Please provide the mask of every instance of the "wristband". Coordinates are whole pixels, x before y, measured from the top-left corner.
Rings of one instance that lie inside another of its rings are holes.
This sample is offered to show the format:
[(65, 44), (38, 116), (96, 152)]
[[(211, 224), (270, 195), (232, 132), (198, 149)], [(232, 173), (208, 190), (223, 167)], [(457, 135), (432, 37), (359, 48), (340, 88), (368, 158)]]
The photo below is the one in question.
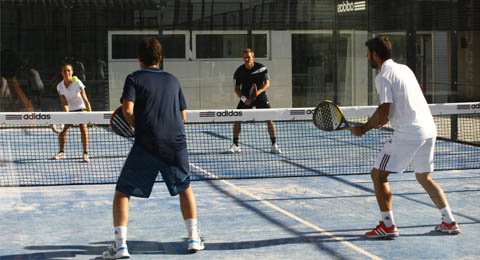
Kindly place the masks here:
[(243, 96), (240, 98), (243, 103), (245, 103), (247, 100), (248, 99), (244, 96)]

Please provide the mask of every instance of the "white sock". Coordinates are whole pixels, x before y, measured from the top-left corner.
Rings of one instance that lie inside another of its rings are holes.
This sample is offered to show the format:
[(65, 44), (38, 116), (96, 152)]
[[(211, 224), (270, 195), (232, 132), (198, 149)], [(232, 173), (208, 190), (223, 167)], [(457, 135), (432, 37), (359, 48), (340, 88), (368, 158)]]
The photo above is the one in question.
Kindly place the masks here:
[(452, 224), (450, 223), (455, 222), (455, 220), (453, 216), (452, 212), (449, 206), (444, 207), (446, 208), (440, 209), (440, 213), (441, 211), (443, 221), (447, 223), (448, 224)]
[(196, 218), (192, 218), (190, 219), (186, 219), (185, 222), (188, 234), (188, 238), (191, 239), (195, 239), (199, 237), (198, 235), (197, 226), (197, 220)]
[(114, 227), (115, 233), (115, 244), (116, 248), (127, 247), (126, 241), (127, 239), (127, 227), (125, 226), (116, 226), (118, 227)]
[(393, 212), (391, 211), (387, 211), (385, 212), (381, 212), (382, 221), (384, 222), (385, 226), (389, 228), (396, 224), (394, 223)]

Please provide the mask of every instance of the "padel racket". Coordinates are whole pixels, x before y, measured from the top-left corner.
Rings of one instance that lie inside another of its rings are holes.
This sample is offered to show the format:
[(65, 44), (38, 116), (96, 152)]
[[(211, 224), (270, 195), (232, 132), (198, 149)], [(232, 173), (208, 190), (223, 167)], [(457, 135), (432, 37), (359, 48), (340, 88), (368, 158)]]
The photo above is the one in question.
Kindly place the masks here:
[(331, 131), (344, 129), (349, 126), (349, 125), (340, 109), (336, 104), (329, 100), (324, 100), (318, 104), (314, 111), (313, 118), (313, 122), (316, 127), (322, 130), (327, 131)]
[(134, 127), (130, 126), (126, 120), (125, 119), (122, 110), (122, 106), (119, 106), (113, 113), (110, 119), (110, 126), (113, 131), (114, 132), (119, 135), (123, 137), (128, 137), (130, 138), (135, 137), (135, 131)]
[(65, 126), (64, 124), (53, 124), (52, 123), (51, 128), (53, 132), (58, 134), (62, 132), (64, 130)]
[(253, 83), (253, 84), (250, 89), (249, 95), (249, 99), (253, 102), (257, 96), (258, 90), (256, 83)]

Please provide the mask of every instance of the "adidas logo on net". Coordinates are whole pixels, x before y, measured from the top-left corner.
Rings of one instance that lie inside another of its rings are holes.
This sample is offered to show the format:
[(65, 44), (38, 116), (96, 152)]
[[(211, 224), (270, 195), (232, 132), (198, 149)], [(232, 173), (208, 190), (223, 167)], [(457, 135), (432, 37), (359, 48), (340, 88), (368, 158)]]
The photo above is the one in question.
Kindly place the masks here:
[(460, 110), (475, 110), (480, 109), (480, 103), (476, 103), (478, 104), (470, 104), (472, 105), (467, 104), (463, 104), (457, 105), (457, 109)]
[(224, 110), (226, 111), (220, 111), (215, 113), (216, 117), (238, 117), (242, 116), (242, 112), (240, 111), (228, 110)]
[(478, 104), (473, 104), (471, 105), (471, 109), (480, 109), (480, 103), (476, 103)]
[(26, 114), (22, 116), (23, 120), (47, 120), (51, 119), (51, 118), (50, 114), (34, 113), (30, 113), (32, 114)]

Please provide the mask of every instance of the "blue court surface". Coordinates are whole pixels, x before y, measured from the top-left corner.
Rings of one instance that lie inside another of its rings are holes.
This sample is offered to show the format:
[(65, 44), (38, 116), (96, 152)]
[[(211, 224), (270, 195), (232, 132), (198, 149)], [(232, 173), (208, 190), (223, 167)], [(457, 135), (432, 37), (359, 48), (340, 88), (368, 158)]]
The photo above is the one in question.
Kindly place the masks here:
[[(195, 124), (187, 125), (186, 130), (189, 155), (189, 160), (193, 164), (192, 171), (195, 179), (208, 179), (214, 176), (221, 178), (239, 178), (278, 176), (342, 175), (368, 173), (384, 143), (390, 139), (392, 132), (374, 129), (361, 138), (352, 136), (348, 131), (337, 131), (331, 132), (319, 131), (310, 121), (288, 122), (276, 122), (276, 133), (282, 153), (277, 155), (270, 153), (271, 143), (265, 122), (247, 123), (242, 125), (242, 136), (239, 143), (243, 152), (232, 155), (226, 151), (232, 143), (232, 124)], [(68, 132), (65, 150), (65, 157), (61, 160), (51, 160), (59, 150), (58, 135), (52, 132), (49, 127), (23, 128), (10, 128), (0, 131), (0, 166), (0, 186), (20, 186), (115, 183), (124, 161), (133, 143), (133, 139), (123, 138), (115, 134), (106, 126), (89, 127), (89, 155), (92, 162), (85, 164), (82, 160), (82, 146), (79, 128), (73, 128)], [(435, 158), (435, 166), (437, 170), (466, 169), (480, 169), (480, 146), (458, 142), (447, 141), (439, 138), (436, 143)]]
[[(373, 240), (364, 238), (363, 233), (378, 224), (379, 214), (370, 177), (366, 175), (308, 177), (197, 181), (192, 183), (197, 200), (200, 231), (205, 240), (207, 250), (193, 254), (186, 254), (185, 226), (180, 213), (177, 197), (170, 197), (163, 183), (156, 183), (150, 199), (132, 198), (127, 242), (133, 259), (480, 259), (480, 247), (478, 237), (480, 230), (480, 170), (437, 171), (432, 176), (443, 188), (462, 231), (460, 235), (445, 235), (433, 231), (434, 226), (440, 223), (440, 214), (411, 173), (395, 174), (390, 177), (392, 191), (394, 195), (394, 214), (401, 236), (394, 240)], [(5, 187), (0, 189), (0, 259), (97, 259), (113, 238), (111, 211), (114, 185), (89, 185), (26, 187)]]

